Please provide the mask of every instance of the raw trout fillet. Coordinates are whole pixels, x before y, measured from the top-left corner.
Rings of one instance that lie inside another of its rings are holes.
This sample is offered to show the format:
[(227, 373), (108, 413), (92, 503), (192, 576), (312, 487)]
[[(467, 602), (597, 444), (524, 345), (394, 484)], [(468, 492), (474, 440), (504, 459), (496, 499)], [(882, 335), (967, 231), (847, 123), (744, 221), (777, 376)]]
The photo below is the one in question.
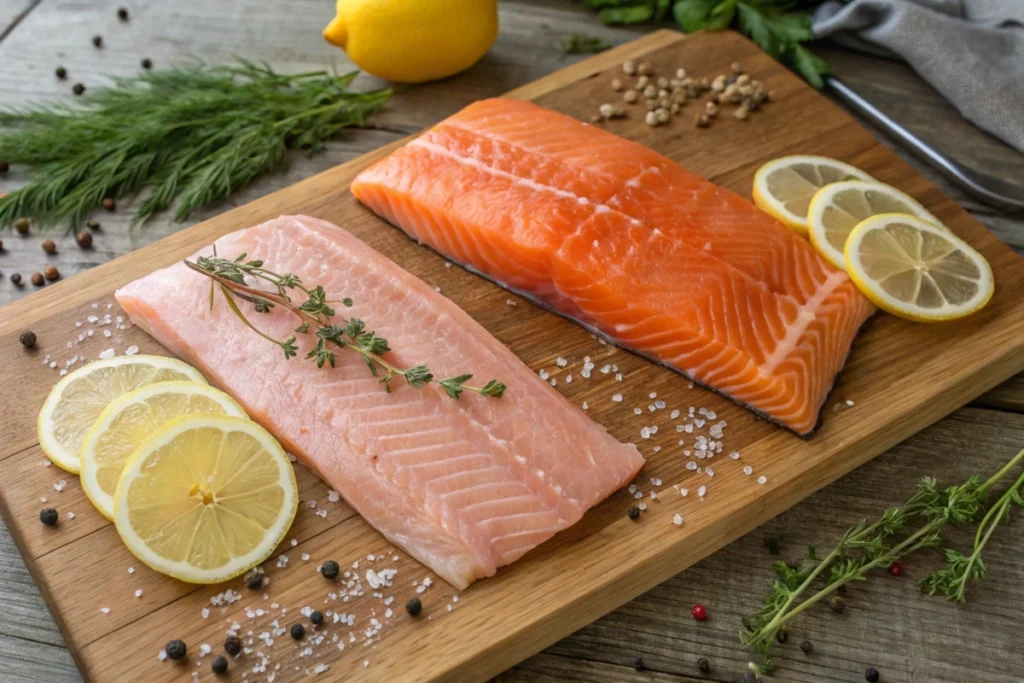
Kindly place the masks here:
[(832, 267), (805, 241), (737, 195), (712, 184), (644, 146), (528, 102), (494, 99), (472, 104), (359, 174), (350, 187), (357, 198), (380, 216), (454, 260), (599, 331), (621, 345), (670, 366), (803, 436), (811, 433), (837, 373), (841, 370), (858, 329), (875, 310), (844, 273)]
[[(509, 350), (448, 299), (338, 227), (311, 217), (284, 217), (225, 236), (216, 242), (218, 256), (232, 258), (245, 252), (249, 259), (262, 259), (270, 271), (295, 273), (306, 285), (322, 284), (331, 299), (352, 298), (355, 304), (338, 314), (358, 318), (390, 342), (389, 360), (400, 368), (428, 364), (437, 379), (472, 371), (480, 384), (497, 377), (509, 387), (500, 400), (467, 393), (454, 401), (433, 385), (417, 390), (396, 377), (388, 394), (355, 353), (337, 350), (337, 367), (320, 369), (303, 358), (311, 343), (301, 334), (299, 356), (286, 361), (281, 350), (247, 329), (218, 295), (216, 306), (209, 310), (209, 280), (180, 263), (136, 280), (115, 294), (133, 321), (180, 357), (200, 368), (211, 382), (226, 390), (308, 467), (316, 472), (377, 530), (459, 589), (511, 562), (580, 519), (584, 512), (632, 479), (644, 461), (634, 446), (621, 444), (527, 368)], [(277, 339), (291, 337), (298, 319), (277, 307), (255, 319), (261, 329)]]

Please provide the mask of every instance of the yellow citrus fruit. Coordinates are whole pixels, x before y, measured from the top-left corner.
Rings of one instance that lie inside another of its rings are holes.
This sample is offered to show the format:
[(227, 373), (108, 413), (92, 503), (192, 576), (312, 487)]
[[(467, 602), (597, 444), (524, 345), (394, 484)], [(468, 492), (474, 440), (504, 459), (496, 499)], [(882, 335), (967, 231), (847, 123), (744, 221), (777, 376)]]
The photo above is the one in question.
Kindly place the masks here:
[(298, 494), (293, 468), (280, 444), (264, 429), (250, 420), (236, 417), (202, 415), (174, 419), (143, 443), (127, 463), (114, 493), (114, 521), (120, 537), (134, 555), (155, 570), (189, 583), (217, 583), (240, 575), (266, 559), (285, 536), (297, 512)]
[(819, 252), (838, 269), (845, 269), (843, 250), (847, 238), (855, 226), (871, 216), (886, 213), (896, 213), (911, 214), (941, 227), (941, 223), (918, 202), (908, 195), (888, 185), (872, 181), (855, 180), (832, 183), (820, 189), (811, 200), (808, 215), (809, 239)]
[(850, 277), (864, 294), (881, 309), (903, 318), (921, 322), (937, 322), (965, 317), (985, 306), (995, 291), (991, 266), (984, 257), (949, 230), (908, 214), (881, 214), (864, 220), (854, 228), (845, 244), (844, 257)]
[(246, 417), (244, 410), (228, 395), (208, 385), (181, 381), (171, 381), (152, 384), (120, 396), (106, 407), (86, 434), (80, 450), (81, 471), (80, 476), (83, 489), (93, 504), (104, 516), (113, 521), (113, 496), (125, 464), (138, 447), (154, 433), (173, 419), (189, 415), (222, 415)]
[(206, 380), (196, 369), (176, 359), (144, 355), (135, 355), (111, 358), (94, 362), (68, 374), (55, 385), (44, 403), (37, 422), (37, 432), (41, 448), (50, 460), (65, 470), (77, 474), (80, 468), (79, 449), (86, 433), (109, 403), (123, 394), (145, 385), (161, 381), (180, 380), (206, 384)]
[(323, 35), (327, 41), (344, 49), (355, 64), (372, 75), (398, 82), (416, 83), (444, 78), (464, 70), (476, 63), (490, 48), (498, 33), (497, 0), (338, 0), (335, 17), (324, 30)]
[(873, 180), (868, 174), (846, 163), (825, 157), (806, 155), (798, 155), (779, 158), (764, 164), (755, 174), (752, 195), (755, 205), (801, 235), (808, 235), (807, 216), (811, 200), (817, 191), (828, 184), (852, 179)]

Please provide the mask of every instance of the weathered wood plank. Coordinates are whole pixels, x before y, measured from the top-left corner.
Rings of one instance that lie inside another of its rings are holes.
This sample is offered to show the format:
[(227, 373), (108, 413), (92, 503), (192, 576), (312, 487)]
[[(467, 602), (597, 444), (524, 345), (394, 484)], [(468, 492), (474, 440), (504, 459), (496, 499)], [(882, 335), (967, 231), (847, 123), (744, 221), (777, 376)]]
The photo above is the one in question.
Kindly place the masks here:
[(11, 33), (17, 24), (33, 6), (38, 4), (41, 0), (0, 0), (0, 42)]
[(0, 524), (0, 575), (3, 579), (0, 583), (0, 636), (25, 639), (56, 646), (63, 647), (63, 639), (56, 628), (33, 580), (27, 569), (9, 532), (4, 525)]
[(0, 672), (0, 680), (21, 683), (76, 683), (82, 680), (67, 650), (62, 647), (0, 635), (0, 661), (2, 665)]
[[(712, 665), (710, 680), (740, 681), (749, 654), (739, 647), (736, 637), (740, 618), (755, 611), (771, 584), (773, 557), (765, 550), (765, 537), (782, 535), (780, 558), (795, 562), (809, 544), (825, 549), (858, 520), (876, 517), (886, 506), (907, 500), (920, 477), (936, 476), (941, 484), (957, 484), (973, 474), (989, 475), (1024, 446), (1024, 416), (969, 407), (936, 424), (722, 550), (496, 679), (501, 682), (556, 679), (579, 666), (584, 681), (651, 680), (629, 668), (632, 658), (639, 655), (651, 670), (685, 679), (698, 678), (697, 659), (707, 657)], [(1016, 557), (1022, 530), (1020, 520), (998, 531), (985, 558), (989, 576), (970, 590), (968, 603), (960, 608), (942, 599), (921, 596), (914, 581), (941, 564), (937, 551), (906, 560), (906, 574), (897, 580), (880, 571), (867, 582), (851, 587), (845, 595), (848, 608), (840, 617), (823, 606), (810, 610), (793, 624), (787, 643), (776, 647), (779, 680), (794, 683), (861, 680), (865, 667), (877, 666), (886, 682), (924, 681), (1009, 683), (1020, 680), (1019, 662), (1024, 646), (1016, 636), (1019, 615), (1016, 606), (1024, 571)], [(707, 606), (711, 617), (702, 623), (693, 620), (689, 611), (696, 602)], [(957, 548), (966, 549), (971, 541), (970, 534), (959, 529), (948, 537)], [(814, 644), (814, 653), (806, 656), (798, 647), (805, 638)]]

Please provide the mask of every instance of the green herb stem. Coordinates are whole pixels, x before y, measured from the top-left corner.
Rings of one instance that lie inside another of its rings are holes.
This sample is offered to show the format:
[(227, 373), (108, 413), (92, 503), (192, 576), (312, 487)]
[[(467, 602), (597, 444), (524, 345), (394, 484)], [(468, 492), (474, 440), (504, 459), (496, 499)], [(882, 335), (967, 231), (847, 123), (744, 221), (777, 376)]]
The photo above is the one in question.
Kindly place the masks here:
[[(259, 260), (245, 261), (246, 255), (242, 254), (234, 259), (199, 257), (196, 262), (184, 261), (187, 267), (209, 278), (212, 285), (218, 286), (232, 311), (244, 324), (266, 340), (280, 347), (288, 359), (297, 355), (296, 336), (283, 340), (276, 339), (259, 330), (243, 312), (235, 301), (236, 297), (253, 305), (258, 312), (267, 312), (274, 306), (282, 306), (303, 321), (296, 334), (309, 334), (312, 330), (318, 342), (306, 357), (322, 367), (326, 364), (335, 365), (334, 353), (327, 348), (329, 342), (333, 348), (347, 349), (359, 354), (374, 377), (383, 371), (380, 381), (389, 392), (392, 377), (400, 376), (413, 386), (419, 388), (435, 380), (426, 365), (420, 365), (410, 368), (399, 368), (381, 355), (390, 350), (387, 341), (371, 331), (367, 332), (362, 321), (338, 316), (322, 287), (308, 289), (295, 274), (288, 273), (281, 275), (265, 269)], [(474, 375), (465, 373), (439, 381), (439, 387), (449, 396), (456, 399), (465, 391), (499, 399), (507, 388), (494, 378), (481, 388), (467, 384)], [(269, 283), (277, 291), (270, 291), (245, 284), (247, 276)], [(297, 306), (286, 292), (296, 289), (306, 295), (306, 301)], [(351, 299), (342, 299), (339, 303), (351, 307)], [(211, 308), (215, 302), (211, 289)]]

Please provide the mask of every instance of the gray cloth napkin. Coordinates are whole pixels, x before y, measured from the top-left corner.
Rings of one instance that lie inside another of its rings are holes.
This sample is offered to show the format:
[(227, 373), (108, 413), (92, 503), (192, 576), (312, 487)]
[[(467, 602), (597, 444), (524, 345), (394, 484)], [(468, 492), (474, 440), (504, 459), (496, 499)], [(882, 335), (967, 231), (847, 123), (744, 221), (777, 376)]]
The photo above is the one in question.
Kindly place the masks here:
[(817, 37), (829, 37), (848, 47), (885, 56), (902, 58), (955, 106), (965, 118), (1024, 153), (1024, 0), (853, 0), (845, 4), (838, 0), (828, 0), (815, 13), (812, 29)]

